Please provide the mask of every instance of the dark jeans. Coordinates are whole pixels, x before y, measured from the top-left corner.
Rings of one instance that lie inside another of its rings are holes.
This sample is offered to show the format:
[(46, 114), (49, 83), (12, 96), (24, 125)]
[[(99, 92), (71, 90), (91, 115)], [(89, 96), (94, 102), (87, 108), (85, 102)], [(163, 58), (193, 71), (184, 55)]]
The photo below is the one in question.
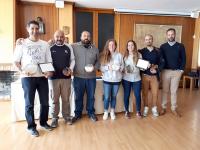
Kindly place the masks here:
[(104, 110), (107, 111), (109, 107), (109, 103), (111, 103), (111, 109), (115, 109), (116, 105), (116, 99), (119, 88), (119, 84), (108, 83), (104, 82), (103, 84), (104, 96)]
[(48, 80), (44, 77), (26, 77), (21, 79), (22, 83), (22, 87), (24, 91), (25, 107), (25, 115), (28, 125), (28, 129), (36, 128), (36, 125), (34, 119), (34, 102), (36, 90), (38, 91), (40, 103), (40, 125), (44, 125), (46, 124), (48, 120), (49, 104), (49, 97), (48, 92), (49, 94), (48, 84)]
[(141, 81), (134, 82), (130, 82), (126, 80), (122, 80), (122, 84), (124, 89), (124, 101), (125, 111), (129, 111), (129, 100), (131, 89), (132, 87), (135, 96), (136, 102), (136, 111), (139, 112), (140, 112), (141, 106)]
[(88, 79), (76, 77), (74, 77), (73, 83), (75, 94), (75, 111), (74, 111), (76, 116), (80, 117), (82, 116), (83, 104), (83, 99), (85, 91), (87, 95), (87, 100), (86, 109), (88, 113), (89, 116), (93, 115), (95, 111), (94, 107), (94, 103), (95, 99), (94, 97), (96, 86), (96, 78)]

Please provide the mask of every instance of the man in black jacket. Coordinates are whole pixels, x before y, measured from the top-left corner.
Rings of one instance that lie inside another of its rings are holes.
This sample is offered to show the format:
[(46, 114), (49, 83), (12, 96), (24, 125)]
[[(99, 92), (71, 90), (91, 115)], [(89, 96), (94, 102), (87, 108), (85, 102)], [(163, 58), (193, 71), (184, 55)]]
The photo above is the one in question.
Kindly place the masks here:
[(179, 84), (180, 79), (185, 67), (186, 61), (186, 57), (184, 45), (175, 41), (176, 32), (175, 29), (171, 28), (169, 29), (168, 29), (166, 33), (168, 41), (167, 43), (162, 44), (160, 48), (161, 54), (165, 62), (164, 69), (162, 72), (162, 88), (163, 86), (162, 95), (162, 108), (161, 115), (163, 115), (166, 113), (167, 97), (167, 96), (170, 90), (171, 96), (171, 107), (172, 113), (176, 116), (180, 117), (181, 116), (179, 112), (177, 110), (177, 91)]

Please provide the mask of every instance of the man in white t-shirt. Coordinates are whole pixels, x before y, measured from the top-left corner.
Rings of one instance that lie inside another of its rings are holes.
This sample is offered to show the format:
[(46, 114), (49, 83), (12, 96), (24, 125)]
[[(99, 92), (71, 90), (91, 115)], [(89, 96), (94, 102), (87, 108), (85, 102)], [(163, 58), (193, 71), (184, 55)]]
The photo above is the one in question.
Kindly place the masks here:
[(16, 45), (16, 48), (14, 52), (14, 63), (21, 73), (21, 77), (22, 87), (24, 92), (25, 106), (25, 114), (28, 125), (28, 127), (27, 128), (31, 135), (36, 137), (39, 136), (39, 132), (37, 131), (36, 126), (34, 119), (34, 102), (36, 89), (39, 95), (40, 101), (40, 126), (46, 130), (51, 131), (52, 129), (47, 123), (48, 119), (49, 105), (49, 97), (48, 91), (49, 93), (48, 84), (48, 77), (52, 76), (53, 72), (46, 72), (42, 73), (40, 68), (38, 64), (43, 63), (52, 62), (51, 53), (50, 54), (50, 49), (47, 42), (44, 41), (39, 39), (39, 23), (34, 20), (27, 23), (27, 32), (29, 33), (29, 37), (25, 39), (24, 40), (20, 45)]

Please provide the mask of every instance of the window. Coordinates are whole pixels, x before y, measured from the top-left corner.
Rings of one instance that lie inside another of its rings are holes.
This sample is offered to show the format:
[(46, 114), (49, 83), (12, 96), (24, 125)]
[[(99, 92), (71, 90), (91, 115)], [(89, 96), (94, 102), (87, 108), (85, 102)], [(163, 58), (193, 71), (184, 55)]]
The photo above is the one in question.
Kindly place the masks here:
[(98, 47), (100, 51), (102, 51), (107, 40), (111, 38), (114, 38), (114, 15), (112, 14), (99, 13), (98, 16)]
[(76, 39), (75, 43), (76, 42), (80, 41), (80, 37), (82, 32), (83, 31), (85, 30), (90, 32), (92, 37), (93, 33), (93, 13), (91, 12), (76, 12), (76, 36), (75, 41)]
[(111, 38), (114, 38), (114, 15), (113, 10), (105, 10), (99, 9), (101, 10), (95, 9), (90, 9), (76, 8), (75, 17), (75, 39), (76, 41), (80, 41), (80, 36), (82, 31), (86, 30), (90, 32), (92, 37), (92, 41), (99, 50), (102, 51), (107, 40)]

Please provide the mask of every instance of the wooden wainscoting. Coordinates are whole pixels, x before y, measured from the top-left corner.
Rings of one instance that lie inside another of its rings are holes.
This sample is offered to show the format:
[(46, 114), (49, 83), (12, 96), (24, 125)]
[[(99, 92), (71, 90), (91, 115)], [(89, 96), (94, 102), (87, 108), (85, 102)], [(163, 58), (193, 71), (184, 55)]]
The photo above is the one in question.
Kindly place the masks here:
[(115, 31), (119, 31), (119, 33), (116, 32), (115, 35), (116, 34), (115, 38), (119, 41), (119, 50), (123, 53), (125, 49), (126, 43), (129, 40), (134, 38), (134, 30), (135, 24), (148, 24), (167, 25), (181, 25), (182, 27), (182, 35), (181, 40), (182, 38), (182, 43), (185, 45), (187, 58), (186, 68), (186, 72), (190, 71), (191, 69), (192, 62), (193, 46), (193, 38), (195, 26), (195, 19), (187, 17), (175, 16), (159, 16), (145, 15), (125, 14), (117, 14), (117, 18), (119, 19), (115, 19), (115, 24), (119, 24), (118, 25), (114, 25), (120, 29)]
[(16, 38), (25, 37), (27, 36), (26, 25), (28, 21), (32, 20), (36, 20), (37, 17), (41, 17), (42, 18), (45, 25), (45, 34), (41, 34), (41, 39), (46, 40), (48, 40), (53, 37), (54, 32), (58, 29), (58, 10), (55, 6), (55, 4), (41, 3), (23, 2), (18, 1), (16, 8), (17, 6), (16, 13), (17, 13), (16, 18)]

